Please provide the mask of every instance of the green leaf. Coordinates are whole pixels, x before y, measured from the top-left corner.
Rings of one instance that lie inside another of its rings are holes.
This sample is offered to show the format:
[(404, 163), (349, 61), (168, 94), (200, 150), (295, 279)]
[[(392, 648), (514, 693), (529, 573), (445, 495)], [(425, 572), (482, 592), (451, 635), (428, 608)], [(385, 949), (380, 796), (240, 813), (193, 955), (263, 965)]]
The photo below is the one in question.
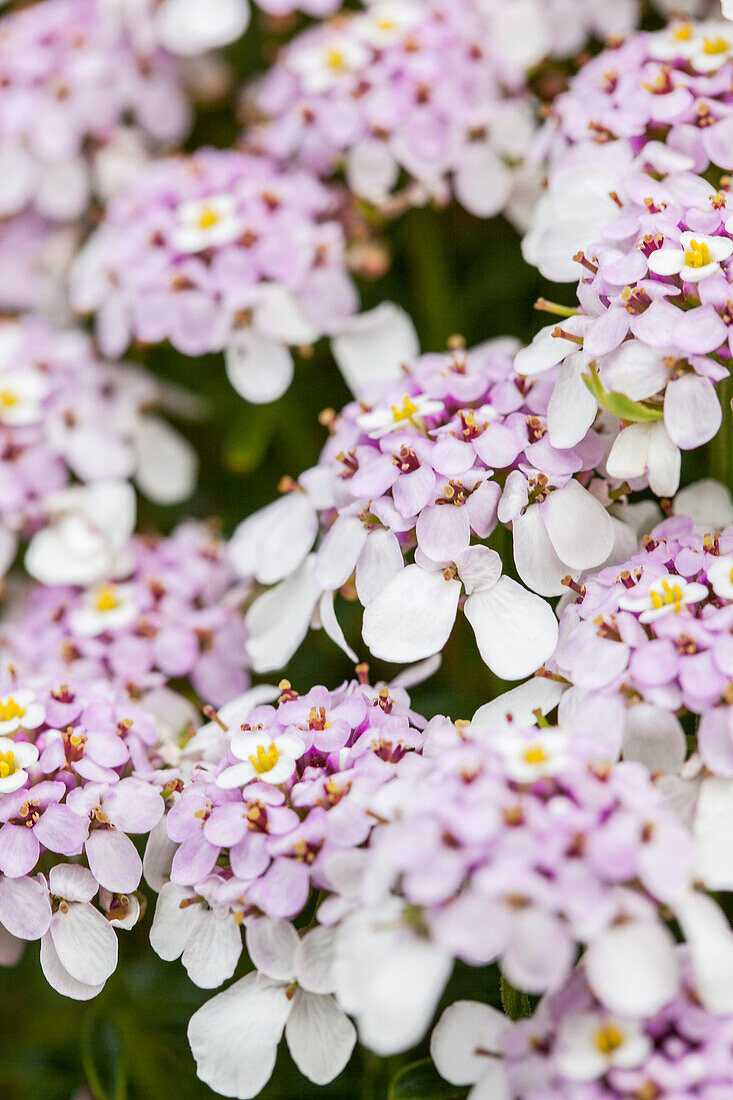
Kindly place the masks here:
[(502, 975), (501, 980), (501, 996), (502, 1006), (506, 1014), (513, 1020), (531, 1016), (532, 1014), (532, 1002), (530, 997), (526, 993), (516, 990)]
[(122, 1039), (113, 1020), (97, 1012), (88, 1017), (82, 1036), (81, 1058), (87, 1082), (95, 1100), (127, 1100), (127, 1077)]
[(461, 1100), (468, 1095), (469, 1088), (452, 1085), (440, 1077), (431, 1059), (427, 1058), (410, 1064), (402, 1068), (394, 1077), (390, 1083), (387, 1100)]
[(613, 415), (622, 420), (639, 423), (652, 421), (663, 420), (663, 408), (635, 402), (621, 394), (604, 390), (594, 366), (591, 365), (591, 376), (583, 375), (583, 380), (599, 405)]

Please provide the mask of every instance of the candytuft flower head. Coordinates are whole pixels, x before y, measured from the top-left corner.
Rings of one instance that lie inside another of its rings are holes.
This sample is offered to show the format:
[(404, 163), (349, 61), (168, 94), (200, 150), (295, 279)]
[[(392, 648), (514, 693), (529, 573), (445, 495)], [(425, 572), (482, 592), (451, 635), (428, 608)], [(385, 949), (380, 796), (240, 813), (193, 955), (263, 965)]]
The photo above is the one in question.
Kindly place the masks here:
[[(356, 596), (364, 608), (363, 638), (373, 655), (399, 664), (419, 661), (442, 651), (460, 609), (465, 610), (484, 660), (503, 679), (518, 679), (543, 662), (554, 646), (556, 626), (550, 607), (536, 595), (558, 595), (586, 569), (636, 545), (632, 530), (610, 517), (603, 503), (624, 490), (603, 477), (604, 442), (589, 416), (585, 436), (566, 449), (554, 448), (547, 432), (549, 382), (520, 377), (511, 358), (516, 346), (512, 341), (489, 342), (476, 349), (401, 359), (393, 351), (409, 346), (402, 321), (390, 313), (372, 318), (349, 338), (334, 341), (334, 353), (360, 397), (329, 422), (330, 436), (318, 465), (287, 485), (284, 497), (242, 522), (229, 545), (232, 563), (241, 575), (273, 588), (256, 598), (248, 611), (249, 654), (259, 672), (283, 666), (305, 635), (317, 608), (323, 629), (354, 659), (356, 655), (345, 640), (334, 611), (334, 595)], [(500, 521), (512, 529), (516, 570), (531, 592), (503, 574), (500, 557), (485, 544)], [(369, 379), (369, 348), (395, 365), (379, 379)]]
[(250, 401), (268, 402), (282, 395), (292, 379), (293, 363), (289, 348), (311, 344), (323, 334), (336, 331), (357, 307), (357, 293), (345, 266), (343, 233), (335, 218), (336, 197), (305, 170), (278, 168), (271, 160), (231, 150), (202, 149), (192, 156), (160, 160), (146, 168), (129, 188), (108, 204), (103, 222), (78, 255), (69, 277), (72, 308), (83, 313), (95, 312), (98, 341), (106, 354), (119, 355), (133, 338), (149, 345), (167, 340), (183, 354), (195, 357), (225, 350), (228, 377), (236, 389)]

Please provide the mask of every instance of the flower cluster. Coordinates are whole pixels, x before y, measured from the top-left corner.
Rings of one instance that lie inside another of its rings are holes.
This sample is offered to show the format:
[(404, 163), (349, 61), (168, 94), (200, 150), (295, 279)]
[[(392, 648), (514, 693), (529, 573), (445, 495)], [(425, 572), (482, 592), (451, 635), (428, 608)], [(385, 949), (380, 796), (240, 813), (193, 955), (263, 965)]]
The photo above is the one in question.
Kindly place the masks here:
[(581, 310), (562, 324), (541, 329), (531, 346), (517, 356), (517, 370), (532, 377), (563, 362), (548, 424), (550, 440), (557, 446), (573, 445), (583, 438), (600, 407), (619, 417), (624, 425), (608, 457), (607, 472), (613, 478), (633, 480), (644, 476), (658, 495), (673, 495), (680, 482), (680, 451), (699, 447), (717, 433), (723, 416), (714, 386), (730, 374), (730, 259), (733, 254), (733, 224), (727, 191), (718, 192), (699, 176), (687, 175), (684, 185), (672, 178), (659, 182), (647, 177), (643, 183), (644, 203), (618, 199), (617, 217), (608, 222), (601, 243), (576, 257), (586, 270), (577, 290)]
[(574, 253), (598, 242), (606, 225), (618, 215), (617, 202), (642, 204), (655, 194), (659, 175), (671, 174), (677, 198), (682, 199), (690, 173), (700, 173), (717, 182), (733, 166), (731, 118), (733, 62), (733, 26), (724, 22), (672, 22), (665, 30), (653, 33), (639, 32), (590, 61), (571, 82), (569, 90), (553, 99), (546, 125), (534, 141), (529, 156), (546, 162), (550, 188), (533, 213), (531, 230), (524, 242), (525, 256), (548, 277), (564, 282), (575, 278)]
[[(146, 861), (146, 878), (161, 891), (151, 936), (154, 947), (166, 959), (181, 956), (192, 980), (204, 987), (215, 987), (232, 975), (241, 951), (240, 924), (262, 916), (293, 919), (306, 907), (312, 888), (328, 888), (331, 882), (323, 867), (330, 855), (358, 847), (367, 839), (374, 821), (367, 808), (368, 794), (392, 777), (396, 763), (423, 743), (418, 729), (426, 723), (411, 711), (403, 688), (373, 688), (356, 681), (331, 692), (320, 686), (300, 697), (284, 680), (279, 690), (254, 689), (224, 706), (209, 725), (202, 727), (185, 746), (186, 760), (193, 764), (165, 819), (169, 846), (155, 844)], [(215, 941), (203, 955), (195, 941), (186, 951), (188, 910), (193, 905), (227, 939), (228, 951), (224, 959)], [(279, 696), (276, 706), (260, 701), (269, 692), (269, 699)]]
[(262, 402), (277, 399), (291, 383), (293, 364), (288, 346), (308, 345), (324, 333), (332, 331), (356, 308), (356, 292), (345, 266), (343, 232), (334, 219), (335, 197), (306, 172), (280, 170), (268, 160), (233, 151), (201, 150), (193, 156), (159, 160), (146, 169), (137, 182), (108, 204), (103, 222), (78, 255), (70, 274), (70, 299), (78, 312), (96, 312), (97, 337), (105, 354), (119, 355), (133, 339), (149, 345), (167, 340), (184, 355), (197, 356), (226, 349), (227, 374), (235, 388), (249, 400)]
[(129, 834), (148, 834), (162, 816), (165, 807), (158, 788), (131, 774), (150, 772), (149, 756), (159, 739), (153, 717), (108, 684), (90, 679), (61, 683), (41, 678), (19, 678), (11, 667), (4, 673), (0, 712), (0, 916), (4, 936), (24, 941), (41, 939), (41, 965), (49, 984), (68, 997), (85, 1000), (97, 995), (117, 965), (116, 927), (131, 928), (140, 916), (140, 904), (135, 894), (142, 875), (142, 863)]
[[(56, 329), (34, 315), (0, 324), (0, 477), (3, 487), (0, 527), (3, 572), (14, 558), (17, 539), (32, 539), (28, 569), (40, 579), (76, 580), (76, 572), (84, 575), (85, 560), (97, 553), (98, 546), (92, 547), (93, 529), (105, 527), (105, 514), (125, 538), (134, 524), (134, 493), (122, 479), (134, 477), (145, 494), (159, 503), (172, 503), (186, 498), (194, 488), (197, 462), (191, 446), (164, 421), (149, 411), (163, 400), (158, 383), (138, 369), (100, 362), (88, 337), (79, 331)], [(62, 525), (68, 538), (68, 552), (63, 555), (49, 527)], [(79, 517), (75, 524), (68, 519), (70, 511)]]
[[(484, 730), (435, 718), (425, 730), (424, 755), (376, 792), (369, 806), (380, 823), (372, 832), (367, 853), (353, 858), (348, 892), (322, 904), (318, 917), (328, 925), (336, 918), (336, 993), (342, 1006), (357, 1019), (362, 1041), (383, 1055), (415, 1045), (427, 1027), (456, 957), (476, 967), (497, 961), (512, 986), (535, 994), (558, 987), (571, 975), (579, 945), (586, 945), (585, 965), (592, 988), (609, 1011), (643, 1016), (658, 1011), (673, 994), (677, 979), (673, 940), (664, 922), (666, 907), (680, 910), (696, 930), (696, 913), (688, 914), (693, 884), (693, 839), (655, 789), (645, 768), (636, 763), (611, 764), (602, 744), (567, 727), (545, 728), (492, 725)], [(402, 956), (423, 971), (418, 995), (400, 1003), (400, 1022), (386, 1001), (384, 972)], [(411, 952), (410, 939), (420, 941), (420, 951)]]
[(733, 617), (733, 529), (727, 526), (720, 535), (698, 534), (689, 518), (678, 515), (663, 522), (643, 539), (643, 548), (624, 563), (585, 577), (581, 595), (562, 612), (559, 643), (548, 669), (572, 685), (561, 704), (587, 726), (592, 710), (602, 707), (606, 716), (615, 715), (608, 726), (616, 751), (643, 761), (652, 769), (676, 774), (687, 756), (687, 742), (680, 719), (686, 714), (699, 717), (696, 746), (706, 766), (720, 776), (733, 776), (733, 738), (729, 729), (731, 709), (731, 667), (728, 661)]
[(108, 679), (136, 697), (165, 685), (168, 680), (187, 678), (204, 703), (219, 705), (242, 693), (249, 686), (245, 666), (245, 633), (240, 608), (247, 595), (247, 587), (236, 580), (226, 555), (226, 543), (206, 526), (189, 521), (167, 537), (137, 536), (125, 547), (126, 567), (117, 580), (105, 577), (88, 587), (37, 586), (24, 597), (2, 628), (2, 639), (17, 666), (39, 673), (76, 679)]
[(103, 5), (94, 0), (48, 0), (3, 17), (0, 39), (0, 65), (3, 93), (0, 108), (0, 216), (15, 215), (30, 206), (50, 220), (75, 220), (85, 211), (94, 185), (95, 156), (131, 123), (147, 142), (159, 145), (184, 138), (189, 126), (189, 107), (172, 60), (156, 52), (141, 65), (130, 47), (104, 16)]
[(731, 1015), (711, 1012), (701, 1005), (696, 981), (687, 954), (680, 953), (680, 984), (661, 1010), (641, 1020), (610, 1013), (593, 995), (584, 971), (577, 971), (563, 989), (542, 1000), (531, 1018), (511, 1023), (493, 1008), (476, 1002), (456, 1002), (445, 1011), (431, 1038), (431, 1053), (442, 1076), (455, 1085), (473, 1085), (475, 1097), (485, 1094), (533, 1100), (637, 1100), (641, 1097), (695, 1098), (725, 1096), (733, 1087), (733, 1061), (730, 1053)]
[[(515, 64), (511, 49), (519, 48), (522, 62), (538, 62), (544, 52), (534, 39), (520, 41), (513, 32), (512, 14), (502, 14), (501, 5), (482, 5), (471, 0), (377, 0), (361, 12), (346, 13), (305, 32), (289, 44), (252, 95), (252, 112), (267, 119), (248, 130), (244, 139), (279, 159), (293, 160), (325, 176), (343, 167), (351, 191), (388, 210), (435, 199), (445, 203), (453, 194), (470, 212), (487, 218), (510, 204), (515, 185), (515, 165), (520, 161), (534, 128), (534, 112), (521, 65)], [(410, 182), (398, 197), (394, 193), (404, 173)]]
[[(400, 380), (365, 385), (373, 344), (362, 318), (356, 328), (333, 343), (342, 368), (364, 400), (347, 405), (338, 417), (328, 417), (331, 435), (318, 466), (306, 472), (284, 497), (243, 522), (232, 537), (231, 557), (240, 574), (277, 587), (256, 599), (247, 616), (253, 665), (260, 671), (280, 667), (304, 637), (317, 604), (324, 629), (340, 644), (344, 642), (333, 613), (333, 593), (340, 591), (365, 606), (363, 638), (374, 655), (395, 662), (416, 661), (441, 651), (450, 634), (460, 602), (474, 630), (483, 660), (500, 676), (516, 680), (538, 665), (555, 645), (555, 622), (548, 605), (502, 574), (499, 556), (484, 544), (499, 522), (512, 526), (516, 569), (526, 585), (545, 596), (564, 592), (563, 579), (636, 547), (631, 529), (611, 518), (605, 507), (621, 489), (599, 475), (609, 443), (604, 431), (591, 428), (568, 449), (555, 449), (547, 435), (548, 401), (553, 390), (547, 379), (525, 380), (513, 369), (513, 341), (490, 342), (476, 349), (403, 360)], [(322, 537), (314, 554), (309, 554), (320, 530)], [(388, 345), (380, 340), (383, 366)], [(286, 615), (291, 629), (286, 634), (282, 624)]]

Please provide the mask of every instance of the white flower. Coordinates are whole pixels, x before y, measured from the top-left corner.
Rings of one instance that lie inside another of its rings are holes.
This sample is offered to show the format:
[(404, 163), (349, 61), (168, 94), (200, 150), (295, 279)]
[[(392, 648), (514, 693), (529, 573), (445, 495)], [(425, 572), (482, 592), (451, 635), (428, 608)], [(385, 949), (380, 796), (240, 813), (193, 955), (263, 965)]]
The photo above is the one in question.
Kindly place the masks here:
[(42, 724), (45, 718), (45, 707), (37, 701), (33, 692), (25, 689), (0, 697), (0, 736), (7, 736), (14, 733), (18, 728), (29, 729), (35, 729)]
[(397, 43), (419, 20), (422, 14), (419, 5), (413, 0), (378, 0), (378, 2), (371, 4), (368, 11), (358, 17), (354, 22), (354, 29), (359, 37), (377, 50)]
[[(696, 532), (703, 534), (721, 531), (733, 522), (733, 501), (730, 490), (727, 486), (711, 478), (704, 478), (690, 484), (677, 493), (673, 501), (674, 514), (688, 516), (694, 520)], [(642, 534), (654, 526), (661, 520), (661, 516), (644, 526)]]
[(698, 582), (690, 582), (675, 574), (654, 580), (647, 595), (622, 597), (619, 603), (621, 609), (635, 612), (640, 611), (639, 622), (649, 623), (670, 613), (679, 613), (683, 607), (694, 604), (708, 597), (710, 592), (706, 586)]
[(41, 418), (43, 409), (43, 400), (48, 390), (45, 380), (30, 369), (25, 373), (15, 372), (0, 373), (0, 423), (9, 426), (23, 426), (38, 422)]
[(86, 486), (74, 486), (50, 495), (46, 503), (50, 523), (31, 539), (25, 558), (27, 571), (44, 585), (71, 584), (87, 585), (124, 572), (130, 565), (128, 542), (135, 525), (136, 505), (135, 492), (128, 482), (105, 481)]
[(410, 425), (424, 431), (424, 418), (441, 412), (444, 407), (443, 402), (421, 395), (410, 396), (404, 395), (400, 404), (364, 413), (357, 417), (357, 425), (373, 439), (378, 439), (394, 431), (400, 431)]
[(495, 552), (484, 546), (473, 546), (459, 555), (454, 568), (431, 562), (425, 557), (399, 571), (365, 609), (362, 636), (372, 653), (381, 659), (398, 663), (411, 663), (440, 652), (448, 640), (456, 617), (462, 586), (466, 589), (465, 614), (473, 629), (482, 659), (501, 679), (520, 679), (536, 669), (548, 658), (556, 643), (558, 626), (550, 605), (509, 578), (501, 575), (501, 561)]
[(70, 628), (75, 634), (86, 637), (94, 637), (110, 630), (119, 630), (133, 623), (139, 614), (139, 609), (133, 598), (133, 588), (129, 585), (117, 585), (111, 582), (86, 590), (82, 598), (82, 606), (72, 612), (69, 618)]
[(567, 764), (569, 739), (567, 734), (556, 728), (539, 728), (530, 739), (510, 728), (493, 736), (492, 743), (503, 757), (506, 771), (509, 777), (519, 783), (531, 783), (540, 778), (552, 777), (561, 773)]
[(17, 790), (24, 786), (28, 778), (28, 774), (25, 769), (38, 760), (39, 754), (36, 746), (28, 742), (16, 742), (6, 737), (0, 737), (0, 795), (9, 793)]
[(372, 52), (367, 46), (348, 34), (335, 33), (327, 39), (314, 46), (302, 46), (288, 52), (285, 62), (290, 70), (300, 77), (305, 93), (321, 94), (345, 78), (362, 69), (372, 57)]
[(267, 1083), (275, 1066), (278, 1045), (284, 1033), (292, 1057), (301, 1072), (317, 1085), (325, 1085), (341, 1072), (351, 1056), (356, 1037), (354, 1027), (331, 995), (333, 984), (331, 973), (333, 933), (326, 928), (314, 928), (301, 939), (290, 922), (265, 918), (247, 927), (247, 948), (257, 969), (212, 999), (193, 1015), (187, 1031), (199, 1078), (220, 1094), (246, 1100), (256, 1096)]
[(237, 526), (229, 543), (228, 555), (237, 573), (244, 578), (253, 578), (264, 586), (292, 576), (305, 559), (315, 540), (319, 527), (318, 515), (307, 494), (295, 489), (251, 515)]
[(278, 785), (287, 781), (295, 771), (296, 761), (305, 753), (305, 744), (295, 735), (284, 733), (271, 738), (265, 727), (235, 734), (231, 742), (231, 752), (243, 762), (225, 769), (217, 779), (217, 785), (225, 790), (240, 787), (255, 779), (273, 785)]
[(41, 939), (40, 960), (43, 973), (51, 986), (65, 996), (79, 1000), (88, 1000), (97, 995), (116, 968), (118, 951), (116, 933), (106, 917), (90, 903), (98, 889), (98, 883), (90, 870), (79, 865), (57, 865), (51, 869), (49, 876), (50, 893), (58, 900), (49, 929)]
[(579, 1081), (590, 1081), (602, 1076), (612, 1068), (631, 1069), (643, 1063), (651, 1048), (651, 1042), (640, 1026), (639, 1022), (629, 1018), (618, 1018), (591, 1012), (570, 1016), (562, 1022), (557, 1043), (556, 1056), (559, 1069), (569, 1079)]
[(202, 251), (210, 247), (221, 246), (234, 240), (242, 231), (242, 222), (237, 212), (236, 199), (231, 194), (224, 193), (197, 200), (190, 200), (183, 203), (176, 210), (178, 224), (172, 235), (172, 245), (181, 252), (192, 253)]
[(695, 24), (685, 21), (673, 21), (663, 30), (647, 36), (648, 46), (650, 56), (657, 60), (674, 60), (680, 58), (689, 59), (699, 50), (699, 38), (698, 29)]
[(685, 282), (698, 282), (715, 273), (720, 271), (720, 264), (733, 254), (733, 241), (726, 237), (706, 235), (685, 231), (680, 234), (680, 247), (663, 247), (652, 252), (648, 259), (649, 270), (662, 276), (679, 275)]
[(150, 941), (153, 948), (163, 960), (172, 961), (180, 957), (190, 979), (201, 988), (216, 988), (233, 975), (242, 950), (240, 926), (235, 921), (232, 910), (211, 908), (194, 890), (168, 882), (160, 889), (150, 934)]
[(441, 1077), (457, 1086), (473, 1085), (477, 1087), (469, 1093), (469, 1100), (478, 1100), (482, 1097), (493, 1100), (509, 1100), (510, 1095), (501, 1058), (503, 1037), (512, 1026), (508, 1018), (491, 1006), (472, 1001), (456, 1001), (444, 1011), (431, 1036), (430, 1054)]

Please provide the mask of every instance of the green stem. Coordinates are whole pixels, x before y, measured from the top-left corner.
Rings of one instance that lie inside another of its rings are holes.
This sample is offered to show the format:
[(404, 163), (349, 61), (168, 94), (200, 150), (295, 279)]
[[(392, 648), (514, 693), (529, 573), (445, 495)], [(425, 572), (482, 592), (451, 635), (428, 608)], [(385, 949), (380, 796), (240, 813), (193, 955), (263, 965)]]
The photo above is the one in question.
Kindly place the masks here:
[(722, 408), (722, 422), (719, 430), (715, 437), (707, 444), (705, 451), (704, 473), (722, 482), (729, 487), (733, 486), (733, 412), (731, 408), (731, 401), (733, 397), (733, 376), (729, 376), (718, 385), (717, 392)]
[(403, 219), (403, 238), (410, 283), (415, 303), (414, 311), (425, 351), (438, 351), (445, 348), (448, 337), (460, 331), (458, 300), (450, 268), (450, 236), (441, 231), (439, 220), (447, 215), (428, 208), (410, 211)]

